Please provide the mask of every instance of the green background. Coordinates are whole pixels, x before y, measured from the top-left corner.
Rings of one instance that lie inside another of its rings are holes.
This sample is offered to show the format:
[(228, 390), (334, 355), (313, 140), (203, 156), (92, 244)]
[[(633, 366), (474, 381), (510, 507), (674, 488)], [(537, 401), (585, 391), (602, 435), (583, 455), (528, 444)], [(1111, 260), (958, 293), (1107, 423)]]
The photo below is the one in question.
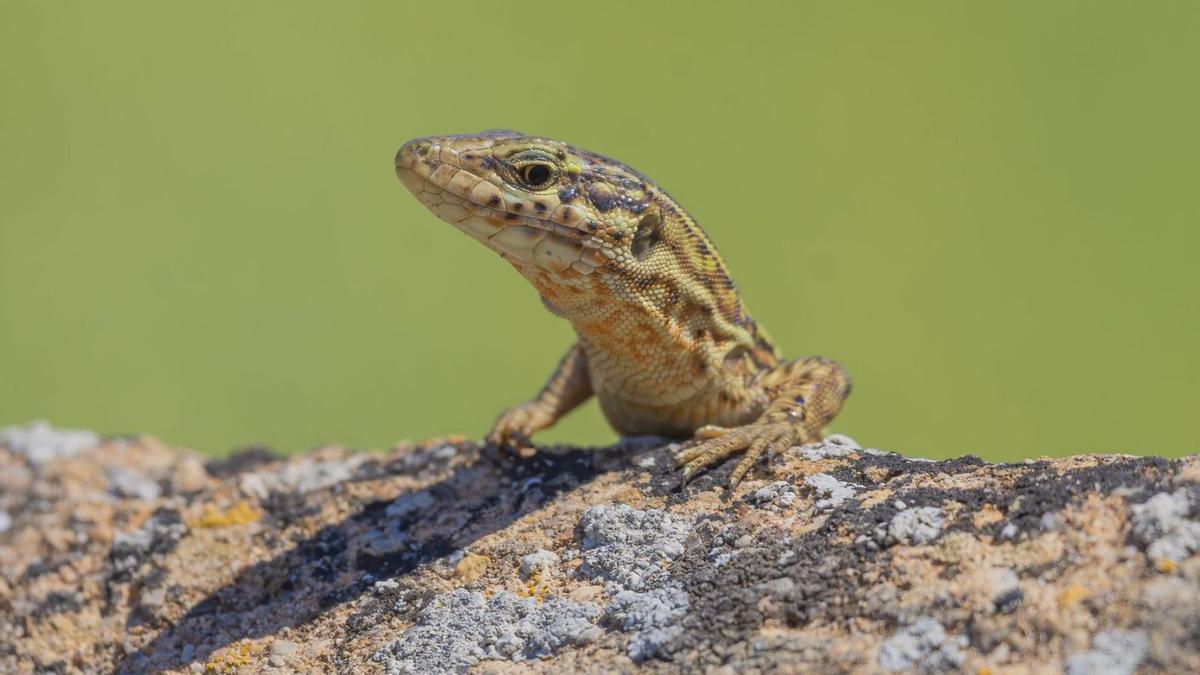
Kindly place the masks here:
[[(623, 160), (652, 176), (692, 212), (722, 249), (751, 310), (791, 356), (819, 353), (839, 359), (856, 379), (855, 393), (834, 427), (866, 444), (934, 457), (974, 452), (994, 460), (1095, 450), (1174, 454), (1198, 450), (1198, 160), (1200, 156), (1200, 2), (623, 3), (387, 2), (4, 2), (0, 8), (0, 426), (37, 417), (107, 432), (144, 431), (212, 454), (259, 442), (290, 452), (333, 440), (358, 448), (453, 432), (480, 436), (501, 408), (533, 394), (572, 339), (569, 326), (546, 313), (530, 288), (501, 259), (426, 212), (394, 179), (392, 154), (409, 137), (507, 127), (560, 138)], [(593, 443), (612, 438), (593, 404), (542, 438)]]

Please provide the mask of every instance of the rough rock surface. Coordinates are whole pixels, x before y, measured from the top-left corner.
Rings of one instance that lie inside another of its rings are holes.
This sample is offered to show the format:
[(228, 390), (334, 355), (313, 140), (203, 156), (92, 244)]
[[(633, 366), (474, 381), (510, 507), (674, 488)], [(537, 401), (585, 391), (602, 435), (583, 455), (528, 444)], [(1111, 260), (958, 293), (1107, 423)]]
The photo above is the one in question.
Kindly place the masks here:
[(640, 442), (599, 449), (549, 448), (531, 461), (510, 461), (461, 440), (403, 444), (386, 453), (353, 453), (334, 447), (284, 459), (260, 448), (210, 462), (149, 438), (107, 438), (40, 425), (0, 432), (0, 672), (444, 672), (581, 671), (1108, 673), (1200, 672), (1200, 460), (1091, 455), (996, 466), (971, 457), (936, 462), (860, 448), (844, 437), (793, 449), (771, 460), (731, 495), (722, 492), (726, 466), (680, 490), (667, 443)]

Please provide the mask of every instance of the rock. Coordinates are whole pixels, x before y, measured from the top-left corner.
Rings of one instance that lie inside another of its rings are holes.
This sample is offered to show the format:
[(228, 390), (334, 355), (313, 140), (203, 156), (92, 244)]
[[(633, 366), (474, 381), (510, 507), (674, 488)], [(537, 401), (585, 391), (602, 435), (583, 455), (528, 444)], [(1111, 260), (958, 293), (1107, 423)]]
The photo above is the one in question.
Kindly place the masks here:
[(1181, 488), (1173, 492), (1156, 494), (1144, 503), (1132, 507), (1133, 533), (1147, 548), (1147, 555), (1157, 563), (1169, 562), (1178, 563), (1200, 549), (1200, 523), (1194, 519), (1193, 494), (1186, 489)]
[(886, 542), (891, 543), (901, 543), (919, 545), (930, 543), (939, 536), (944, 525), (944, 518), (941, 510), (936, 507), (912, 507), (903, 510), (893, 516), (886, 529)]
[(410, 536), (404, 531), (389, 524), (370, 534), (362, 543), (359, 553), (376, 559), (400, 553), (408, 549), (412, 542)]
[(298, 650), (298, 645), (294, 642), (287, 640), (276, 640), (271, 645), (271, 653), (285, 658), (294, 654)]
[(789, 507), (795, 502), (796, 496), (794, 487), (786, 481), (777, 481), (761, 488), (756, 491), (752, 496), (752, 501), (757, 504), (784, 507)]
[(822, 511), (836, 508), (856, 494), (857, 490), (856, 486), (843, 482), (828, 474), (818, 473), (805, 478), (805, 484), (813, 488), (820, 497), (814, 504), (815, 508)]
[(554, 672), (720, 672), (1200, 672), (1200, 546), (1200, 460), (1094, 455), (995, 466), (973, 458), (921, 461), (833, 439), (780, 453), (729, 495), (719, 489), (732, 466), (721, 467), (681, 489), (670, 457), (678, 447), (655, 439), (598, 451), (552, 446), (527, 461), (506, 459), (465, 441), (405, 443), (385, 453), (352, 453), (332, 447), (288, 458), (257, 451), (219, 465), (145, 437), (97, 444), (44, 443), (30, 455), (29, 437), (55, 433), (23, 427), (0, 444), (0, 672), (442, 672), (535, 670)]
[(143, 474), (123, 467), (114, 467), (108, 471), (109, 485), (112, 492), (119, 496), (151, 501), (159, 497), (162, 491), (157, 482)]
[(862, 450), (856, 442), (847, 436), (834, 434), (817, 443), (800, 446), (804, 458), (814, 461), (829, 458), (839, 458), (848, 456)]
[(994, 567), (986, 570), (985, 574), (989, 593), (996, 611), (1002, 613), (1011, 613), (1024, 598), (1023, 594), (1019, 587), (1019, 578), (1016, 572), (1010, 568)]
[(966, 662), (966, 655), (961, 650), (968, 645), (965, 637), (947, 638), (943, 626), (931, 617), (920, 617), (912, 624), (902, 628), (884, 642), (879, 653), (879, 666), (890, 673), (916, 669), (925, 672), (941, 672), (957, 670)]
[(434, 506), (435, 500), (426, 490), (412, 493), (407, 493), (399, 497), (387, 506), (386, 511), (387, 516), (398, 519), (404, 519), (429, 509)]
[(482, 593), (459, 589), (433, 598), (421, 613), (415, 626), (404, 631), (399, 638), (372, 656), (389, 673), (465, 672), (482, 659), (525, 661), (545, 658), (568, 646), (586, 645), (602, 634), (593, 622), (601, 612), (597, 606), (556, 598), (540, 602), (533, 598), (519, 598), (506, 590), (486, 599)]
[(556, 569), (559, 563), (559, 556), (554, 552), (543, 549), (539, 550), (531, 554), (524, 556), (521, 560), (520, 570), (522, 577), (527, 579), (535, 575), (539, 575), (543, 577), (551, 576)]
[(303, 494), (350, 481), (358, 467), (368, 457), (360, 455), (355, 455), (346, 460), (334, 461), (315, 461), (306, 458), (288, 463), (273, 471), (257, 471), (241, 474), (241, 486), (243, 493), (262, 500), (275, 493)]
[(584, 515), (580, 524), (583, 534), (581, 550), (583, 561), (581, 571), (594, 579), (602, 580), (618, 589), (624, 588), (638, 590), (645, 588), (655, 576), (662, 574), (662, 564), (675, 559), (683, 552), (683, 544), (691, 527), (687, 520), (656, 509), (636, 510), (624, 504), (593, 506)]
[(1015, 538), (1019, 532), (1019, 531), (1015, 524), (1008, 523), (1003, 526), (999, 534), (999, 535), (1002, 540), (1007, 540)]
[(686, 614), (689, 606), (688, 594), (676, 584), (670, 583), (650, 591), (642, 592), (623, 590), (615, 595), (605, 611), (605, 615), (626, 631), (633, 631), (634, 635), (627, 644), (627, 653), (636, 662), (642, 662), (658, 655), (666, 643), (683, 632), (679, 622)]
[(0, 442), (26, 457), (30, 463), (38, 465), (62, 458), (67, 458), (96, 447), (100, 444), (100, 437), (92, 431), (85, 430), (53, 428), (46, 420), (35, 420), (23, 426), (13, 426), (0, 429)]
[(1067, 660), (1066, 669), (1067, 675), (1132, 675), (1145, 658), (1147, 651), (1147, 636), (1140, 632), (1129, 632), (1113, 630), (1100, 633), (1094, 637), (1091, 650), (1072, 656)]
[(1062, 528), (1064, 524), (1064, 520), (1061, 514), (1054, 512), (1049, 512), (1042, 515), (1040, 522), (1041, 530), (1048, 532), (1052, 532), (1057, 531)]
[(154, 555), (169, 553), (187, 533), (188, 529), (177, 512), (168, 508), (160, 508), (139, 528), (130, 532), (118, 534), (114, 537), (110, 554), (114, 573), (119, 576), (133, 574)]
[(226, 457), (209, 460), (202, 465), (211, 477), (221, 479), (228, 478), (283, 459), (283, 457), (268, 448), (260, 446), (253, 446), (241, 449)]
[(487, 556), (475, 554), (468, 554), (461, 558), (456, 564), (453, 571), (454, 576), (464, 581), (469, 582), (478, 578), (486, 572), (487, 567), (491, 564), (492, 560)]

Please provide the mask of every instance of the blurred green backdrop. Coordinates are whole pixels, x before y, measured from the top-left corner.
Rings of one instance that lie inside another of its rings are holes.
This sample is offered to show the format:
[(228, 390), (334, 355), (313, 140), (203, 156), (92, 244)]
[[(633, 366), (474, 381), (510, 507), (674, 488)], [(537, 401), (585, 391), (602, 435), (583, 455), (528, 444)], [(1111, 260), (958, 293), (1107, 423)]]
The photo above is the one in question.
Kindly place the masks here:
[[(994, 460), (1091, 450), (1175, 454), (1197, 450), (1200, 317), (1197, 312), (1200, 2), (664, 3), (330, 2), (3, 2), (0, 21), (0, 426), (37, 417), (107, 432), (145, 431), (214, 454), (257, 442), (291, 452), (331, 440), (362, 448), (449, 432), (480, 436), (501, 408), (533, 394), (571, 340), (570, 327), (547, 314), (528, 285), (493, 254), (424, 211), (393, 177), (392, 154), (409, 137), (507, 127), (558, 137), (628, 162), (656, 179), (694, 214), (720, 246), (753, 312), (792, 356), (821, 353), (841, 360), (856, 378), (855, 394), (834, 427), (868, 444), (934, 457), (972, 451)], [(612, 436), (590, 405), (543, 438), (603, 443)]]

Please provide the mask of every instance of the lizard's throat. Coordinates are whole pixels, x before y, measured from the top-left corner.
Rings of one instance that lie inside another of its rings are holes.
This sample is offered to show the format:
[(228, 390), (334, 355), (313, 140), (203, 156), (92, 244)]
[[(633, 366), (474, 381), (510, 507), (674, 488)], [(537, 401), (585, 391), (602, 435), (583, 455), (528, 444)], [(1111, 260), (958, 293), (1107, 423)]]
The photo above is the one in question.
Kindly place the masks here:
[(594, 255), (575, 238), (546, 228), (540, 222), (528, 222), (524, 224), (514, 224), (502, 216), (472, 214), (456, 221), (443, 217), (460, 230), (476, 239), (508, 261), (535, 284), (571, 285), (586, 281), (605, 260), (602, 256)]

